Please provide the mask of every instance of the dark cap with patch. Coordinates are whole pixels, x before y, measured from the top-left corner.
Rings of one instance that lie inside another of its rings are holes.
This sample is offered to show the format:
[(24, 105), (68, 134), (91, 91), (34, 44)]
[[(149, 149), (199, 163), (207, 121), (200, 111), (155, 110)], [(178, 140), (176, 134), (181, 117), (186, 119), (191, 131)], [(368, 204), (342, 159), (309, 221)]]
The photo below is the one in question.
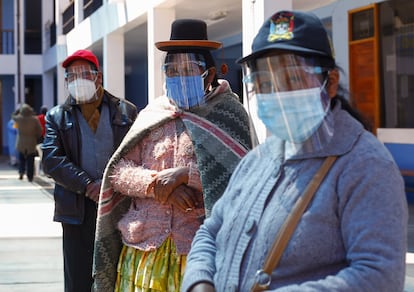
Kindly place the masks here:
[(252, 54), (238, 60), (237, 63), (242, 63), (253, 58), (255, 58), (269, 51), (278, 50), (298, 53), (300, 54), (317, 55), (333, 59), (331, 44), (327, 32), (319, 18), (315, 14), (296, 11), (279, 11), (266, 20), (255, 37), (252, 46)]

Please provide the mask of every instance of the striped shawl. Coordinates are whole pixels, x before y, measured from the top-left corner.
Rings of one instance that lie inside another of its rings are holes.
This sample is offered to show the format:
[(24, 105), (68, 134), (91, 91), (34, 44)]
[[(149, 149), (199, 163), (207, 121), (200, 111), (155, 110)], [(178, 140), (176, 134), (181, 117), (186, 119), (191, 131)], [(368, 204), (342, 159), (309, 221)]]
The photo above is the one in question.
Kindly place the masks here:
[(232, 91), (227, 88), (209, 100), (207, 104), (191, 112), (178, 111), (171, 105), (166, 97), (159, 97), (140, 112), (135, 122), (119, 147), (111, 158), (105, 170), (102, 186), (98, 211), (97, 226), (95, 244), (93, 273), (95, 281), (93, 290), (101, 292), (113, 291), (116, 278), (116, 271), (118, 259), (122, 246), (121, 235), (117, 228), (117, 223), (130, 207), (130, 198), (113, 191), (108, 178), (117, 162), (146, 136), (153, 130), (172, 119), (181, 118), (191, 137), (194, 146), (203, 189), (204, 203), (207, 217), (210, 213), (212, 206), (225, 190), (228, 181), (234, 169), (242, 157), (251, 147), (251, 142), (249, 128), (249, 118), (242, 105)]

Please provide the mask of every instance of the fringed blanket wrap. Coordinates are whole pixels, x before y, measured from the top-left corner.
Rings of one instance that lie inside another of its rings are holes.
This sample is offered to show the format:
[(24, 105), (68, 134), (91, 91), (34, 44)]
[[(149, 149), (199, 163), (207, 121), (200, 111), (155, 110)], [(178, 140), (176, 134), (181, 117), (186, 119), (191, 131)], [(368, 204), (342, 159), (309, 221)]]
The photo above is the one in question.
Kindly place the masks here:
[(151, 131), (171, 119), (181, 118), (190, 134), (195, 150), (200, 175), (202, 183), (206, 216), (208, 216), (214, 203), (222, 194), (235, 167), (243, 156), (251, 147), (248, 116), (234, 94), (230, 90), (216, 96), (205, 105), (192, 112), (177, 112), (176, 108), (171, 105), (166, 97), (159, 97), (140, 112), (135, 122), (119, 147), (110, 160), (105, 171), (102, 186), (98, 211), (97, 227), (95, 243), (93, 274), (95, 279), (94, 286), (95, 291), (113, 291), (116, 279), (117, 264), (122, 245), (120, 233), (117, 228), (117, 223), (130, 207), (130, 198), (122, 195), (112, 190), (109, 178), (114, 167), (123, 156), (144, 137)]

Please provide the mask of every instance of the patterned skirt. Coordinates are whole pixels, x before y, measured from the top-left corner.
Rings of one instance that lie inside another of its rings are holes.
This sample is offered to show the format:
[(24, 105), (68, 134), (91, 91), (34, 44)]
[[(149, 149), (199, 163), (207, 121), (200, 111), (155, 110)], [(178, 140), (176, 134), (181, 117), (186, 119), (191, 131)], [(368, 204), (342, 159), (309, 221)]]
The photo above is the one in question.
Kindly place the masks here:
[(186, 264), (186, 255), (177, 255), (175, 245), (171, 238), (168, 238), (157, 250), (148, 252), (143, 251), (130, 247), (124, 245), (121, 252), (118, 264), (117, 273), (117, 280), (115, 288), (115, 292), (134, 292), (171, 291), (179, 291)]

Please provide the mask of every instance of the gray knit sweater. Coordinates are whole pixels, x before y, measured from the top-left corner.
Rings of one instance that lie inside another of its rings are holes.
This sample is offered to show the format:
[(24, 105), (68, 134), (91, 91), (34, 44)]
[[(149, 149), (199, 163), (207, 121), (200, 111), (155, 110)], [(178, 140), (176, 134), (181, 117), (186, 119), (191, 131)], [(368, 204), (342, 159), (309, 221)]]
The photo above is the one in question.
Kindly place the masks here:
[(224, 194), (214, 207), (210, 218), (206, 220), (197, 233), (187, 260), (186, 272), (183, 280), (182, 291), (186, 291), (197, 282), (204, 281), (214, 283), (216, 291), (250, 291), (256, 271), (261, 268), (278, 230), (291, 208), (327, 155), (339, 156), (303, 216), (284, 253), (278, 266), (272, 274), (271, 290), (286, 291), (403, 291), (405, 272), (406, 237), (408, 215), (403, 180), (395, 163), (385, 148), (372, 134), (367, 132), (346, 112), (337, 107), (334, 111), (334, 135), (330, 143), (321, 151), (293, 157), (285, 161), (282, 156), (283, 143), (275, 138), (271, 138), (244, 157), (234, 173)]

